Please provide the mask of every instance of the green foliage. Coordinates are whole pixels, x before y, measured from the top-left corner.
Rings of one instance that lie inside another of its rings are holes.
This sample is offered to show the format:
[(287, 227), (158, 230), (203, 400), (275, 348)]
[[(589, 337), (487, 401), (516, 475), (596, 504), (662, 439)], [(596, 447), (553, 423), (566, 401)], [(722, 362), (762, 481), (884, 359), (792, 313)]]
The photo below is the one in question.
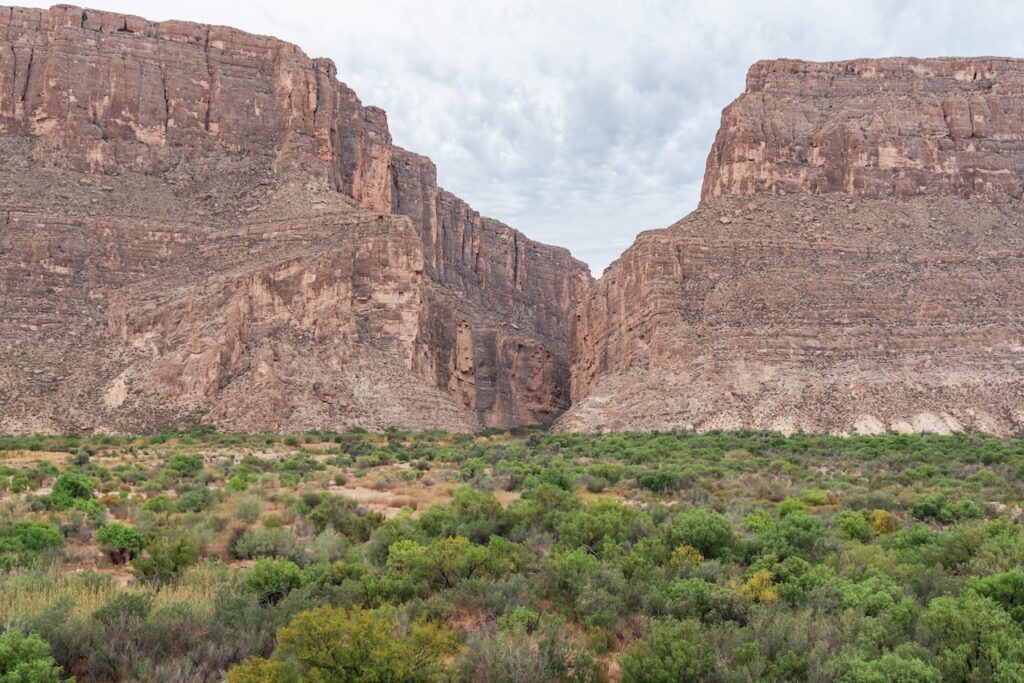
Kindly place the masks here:
[(177, 508), (180, 511), (195, 512), (202, 512), (209, 508), (213, 501), (213, 497), (209, 489), (203, 487), (191, 489), (182, 494), (177, 501)]
[(168, 463), (167, 467), (182, 476), (195, 476), (203, 469), (203, 462), (201, 456), (191, 455), (175, 455)]
[(647, 470), (639, 472), (636, 477), (637, 485), (641, 488), (656, 492), (664, 492), (673, 490), (678, 487), (680, 479), (679, 475), (668, 470), (658, 469), (660, 470)]
[(972, 580), (970, 587), (982, 596), (989, 598), (1006, 610), (1017, 623), (1024, 628), (1024, 572), (1019, 569), (1014, 569), (1007, 572), (988, 576)]
[(125, 564), (136, 557), (145, 546), (145, 538), (136, 528), (117, 523), (112, 523), (104, 526), (97, 532), (97, 539), (101, 547), (108, 555), (114, 564)]
[(456, 650), (456, 640), (448, 630), (424, 620), (404, 624), (389, 607), (375, 610), (325, 608), (299, 613), (278, 635), (278, 645), (271, 659), (253, 659), (231, 670), (228, 677), (229, 683), (279, 683), (333, 681), (405, 681), (411, 683), (429, 683), (447, 680), (447, 669), (443, 658)]
[[(569, 435), (533, 429), (488, 435), (310, 432), (287, 439), (274, 435), (222, 434), (204, 428), (142, 437), (70, 436), (0, 437), (23, 453), (0, 463), (0, 622), (40, 637), (58, 666), (82, 680), (221, 680), (235, 663), (234, 680), (409, 680), (393, 664), (364, 649), (342, 653), (350, 636), (329, 628), (287, 652), (274, 635), (299, 615), (327, 607), (345, 624), (383, 617), (380, 642), (407, 639), (416, 624), (452, 624), (458, 642), (435, 659), (434, 679), (473, 680), (604, 681), (606, 662), (627, 680), (820, 681), (1023, 681), (1024, 535), (1016, 516), (1024, 474), (1024, 439), (888, 434), (869, 437), (741, 432)], [(95, 562), (97, 547), (127, 555), (139, 580), (127, 584), (81, 567)], [(332, 480), (379, 489), (367, 504), (331, 494)], [(72, 456), (54, 463), (26, 461), (23, 451), (58, 449)], [(389, 519), (366, 509), (386, 500), (409, 509)], [(32, 493), (62, 480), (57, 497)], [(366, 676), (330, 669), (342, 660)], [(220, 556), (246, 561), (224, 565)]]
[(940, 672), (920, 658), (914, 656), (904, 657), (888, 651), (877, 660), (868, 661), (858, 658), (843, 658), (838, 664), (843, 673), (836, 679), (840, 683), (939, 683), (943, 680)]
[(670, 523), (666, 530), (666, 542), (671, 547), (686, 545), (694, 547), (706, 558), (714, 558), (726, 556), (733, 547), (735, 540), (730, 521), (720, 514), (701, 508), (679, 514)]
[(343, 496), (324, 496), (310, 511), (307, 517), (314, 525), (317, 531), (321, 532), (329, 528), (339, 533), (361, 542), (367, 541), (375, 528), (383, 521), (382, 516), (377, 512), (360, 513), (356, 502)]
[(1024, 660), (1024, 636), (1019, 625), (993, 600), (969, 591), (959, 598), (941, 597), (932, 600), (923, 616), (923, 622), (930, 640), (940, 652), (935, 664), (946, 680), (979, 681), (1006, 680), (1019, 680), (1024, 671), (1020, 665)]
[(80, 501), (87, 501), (93, 498), (95, 486), (94, 480), (83, 474), (69, 471), (61, 475), (54, 483), (51, 494), (51, 501), (55, 509), (64, 510), (73, 506)]
[(193, 544), (186, 538), (179, 538), (171, 540), (159, 540), (150, 544), (146, 549), (145, 554), (138, 556), (133, 560), (132, 565), (135, 572), (141, 579), (158, 588), (174, 580), (182, 574), (183, 570), (197, 561), (197, 551)]
[(246, 590), (257, 595), (262, 603), (276, 604), (290, 592), (301, 587), (305, 582), (306, 578), (304, 573), (300, 567), (289, 560), (261, 559), (245, 574), (245, 584)]
[(0, 569), (9, 569), (19, 566), (27, 566), (39, 562), (47, 553), (55, 551), (64, 545), (64, 539), (60, 532), (51, 525), (32, 521), (17, 521), (0, 531)]
[(867, 542), (873, 538), (874, 534), (874, 529), (864, 515), (859, 512), (851, 510), (841, 510), (833, 516), (832, 521), (838, 535), (842, 538), (863, 542)]
[(73, 679), (63, 677), (61, 669), (51, 655), (50, 648), (45, 641), (34, 635), (26, 636), (16, 631), (10, 631), (0, 636), (0, 683), (70, 683)]
[(521, 630), (527, 632), (531, 632), (536, 629), (539, 622), (539, 616), (536, 611), (524, 606), (518, 606), (511, 612), (501, 617), (498, 621), (500, 628), (507, 630)]
[(715, 652), (698, 622), (691, 619), (679, 622), (663, 622), (653, 625), (650, 631), (629, 648), (621, 659), (622, 683), (696, 683), (707, 680), (715, 671)]
[(948, 524), (961, 521), (981, 518), (983, 509), (975, 502), (968, 499), (951, 500), (944, 494), (933, 494), (919, 499), (910, 507), (910, 514), (915, 518), (922, 521), (933, 521)]

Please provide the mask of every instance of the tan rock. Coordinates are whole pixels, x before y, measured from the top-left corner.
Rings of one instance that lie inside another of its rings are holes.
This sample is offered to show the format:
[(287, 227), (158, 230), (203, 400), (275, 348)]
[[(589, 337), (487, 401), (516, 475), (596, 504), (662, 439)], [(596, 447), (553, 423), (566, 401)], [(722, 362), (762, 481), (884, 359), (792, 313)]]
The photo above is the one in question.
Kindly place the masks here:
[[(708, 162), (700, 209), (668, 229), (643, 233), (593, 287), (578, 307), (573, 348), (572, 407), (556, 424), (574, 431), (749, 428), (838, 432), (925, 431), (945, 433), (973, 429), (1005, 434), (1024, 430), (1019, 407), (1024, 399), (1024, 231), (1020, 228), (1024, 143), (1024, 60), (974, 59), (891, 59), (819, 64), (783, 60), (758, 63), (750, 70), (746, 92), (726, 109)], [(742, 221), (723, 220), (744, 211)]]
[(393, 148), (384, 111), (363, 104), (337, 77), (330, 60), (310, 59), (292, 44), (227, 28), (179, 22), (154, 23), (135, 17), (58, 5), (50, 10), (0, 8), (0, 349), (0, 431), (152, 430), (202, 418), (228, 429), (284, 431), (355, 426), (472, 429), (551, 421), (568, 406), (568, 327), (573, 300), (591, 282), (585, 267), (563, 250), (541, 245), (478, 213), (438, 187), (430, 160)]

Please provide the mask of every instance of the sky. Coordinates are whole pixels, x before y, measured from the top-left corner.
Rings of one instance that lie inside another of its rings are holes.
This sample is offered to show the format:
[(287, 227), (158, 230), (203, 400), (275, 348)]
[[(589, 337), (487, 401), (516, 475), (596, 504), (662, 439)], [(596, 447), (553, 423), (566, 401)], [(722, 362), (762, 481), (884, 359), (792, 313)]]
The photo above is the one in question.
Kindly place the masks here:
[[(386, 109), (395, 143), (435, 160), (440, 185), (465, 199), (478, 211), (517, 228), (533, 239), (567, 247), (598, 275), (643, 230), (670, 226), (697, 206), (706, 158), (723, 108), (743, 91), (746, 69), (760, 59), (785, 57), (818, 60), (841, 60), (861, 57), (971, 55), (1024, 56), (1024, 2), (977, 0), (970, 2), (873, 0), (812, 2), (717, 0), (694, 2), (675, 0), (249, 0), (240, 3), (209, 0), (91, 0), (89, 7), (135, 14), (154, 20), (177, 19), (227, 25), (296, 42), (309, 56), (333, 58), (339, 75), (365, 102)], [(11, 0), (11, 4), (46, 6), (52, 3)]]

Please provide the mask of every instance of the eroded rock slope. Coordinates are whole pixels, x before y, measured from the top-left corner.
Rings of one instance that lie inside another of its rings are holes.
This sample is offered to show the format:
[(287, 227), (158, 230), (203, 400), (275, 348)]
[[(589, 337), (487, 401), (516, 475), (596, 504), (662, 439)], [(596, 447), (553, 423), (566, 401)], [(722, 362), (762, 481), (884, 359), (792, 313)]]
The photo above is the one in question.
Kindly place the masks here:
[(476, 214), (464, 202), (438, 188), (432, 163), (392, 146), (384, 111), (363, 105), (326, 60), (307, 58), (295, 45), (230, 29), (179, 22), (158, 22), (61, 5), (47, 10), (0, 8), (0, 427), (4, 431), (151, 430), (202, 418), (228, 429), (280, 431), (353, 426), (462, 429), (552, 421), (569, 405), (568, 324), (573, 299), (589, 284), (589, 273), (565, 251), (530, 241), (514, 230)]
[(726, 109), (708, 161), (700, 209), (670, 228), (642, 234), (591, 289), (577, 311), (573, 356), (573, 407), (557, 424), (571, 430), (758, 428), (847, 432), (980, 430), (1004, 434), (1024, 429), (1024, 232), (1021, 196), (1024, 185), (1024, 60), (986, 59), (890, 59), (818, 64), (787, 60), (757, 63), (749, 71), (746, 92)]

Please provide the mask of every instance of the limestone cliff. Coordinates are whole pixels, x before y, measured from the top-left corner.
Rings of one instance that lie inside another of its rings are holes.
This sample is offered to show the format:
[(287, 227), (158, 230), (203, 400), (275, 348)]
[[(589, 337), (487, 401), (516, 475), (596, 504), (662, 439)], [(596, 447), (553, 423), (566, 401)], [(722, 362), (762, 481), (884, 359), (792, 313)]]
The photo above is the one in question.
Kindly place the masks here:
[[(176, 22), (156, 23), (125, 15), (60, 6), (45, 10), (0, 8), (0, 349), (0, 430), (152, 430), (199, 418), (226, 428), (275, 431), (354, 426), (471, 429), (553, 420), (568, 404), (568, 319), (574, 297), (590, 280), (585, 268), (562, 250), (538, 244), (494, 221), (480, 217), (459, 199), (437, 188), (430, 162), (393, 147), (383, 110), (364, 106), (326, 60), (308, 58), (292, 44), (227, 28)], [(410, 177), (406, 162), (414, 157), (427, 175)]]
[(567, 430), (765, 428), (786, 431), (957, 431), (969, 428), (1004, 434), (1024, 430), (1024, 277), (1021, 190), (1024, 173), (1024, 60), (988, 59), (892, 59), (820, 64), (783, 60), (753, 65), (744, 94), (727, 108), (708, 161), (700, 209), (670, 228), (646, 233), (610, 267), (578, 307), (573, 347), (573, 407), (557, 424)]
[(421, 237), (424, 251), (424, 272), (434, 285), (426, 298), (416, 368), (474, 409), (485, 423), (498, 425), (549, 423), (569, 406), (569, 373), (567, 334), (574, 304), (591, 282), (587, 266), (572, 258), (567, 250), (540, 244), (497, 221), (479, 215), (462, 200), (437, 186), (435, 166), (428, 158), (395, 148), (392, 199), (393, 213), (410, 216)]

